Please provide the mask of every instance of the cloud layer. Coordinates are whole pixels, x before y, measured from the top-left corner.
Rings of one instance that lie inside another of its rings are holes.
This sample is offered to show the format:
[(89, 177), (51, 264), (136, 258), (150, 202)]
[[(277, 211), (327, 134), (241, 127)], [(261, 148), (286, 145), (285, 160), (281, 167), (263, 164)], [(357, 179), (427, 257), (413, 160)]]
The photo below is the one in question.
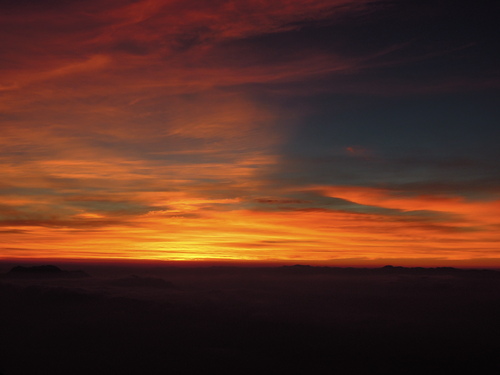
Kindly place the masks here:
[(348, 259), (449, 259), (497, 258), (499, 194), (497, 136), (498, 107), (491, 92), (498, 90), (497, 65), (492, 59), (495, 22), (487, 5), (450, 10), (446, 3), (435, 5), (367, 0), (195, 1), (105, 1), (4, 2), (0, 11), (1, 51), (0, 78), (0, 220), (3, 258), (95, 258), (301, 260), (332, 262)]

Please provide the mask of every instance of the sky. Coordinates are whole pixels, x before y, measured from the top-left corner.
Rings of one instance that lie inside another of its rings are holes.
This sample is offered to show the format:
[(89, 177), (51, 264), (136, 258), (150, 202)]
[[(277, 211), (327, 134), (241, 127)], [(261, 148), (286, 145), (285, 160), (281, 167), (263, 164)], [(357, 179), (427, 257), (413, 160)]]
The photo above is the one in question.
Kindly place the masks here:
[(390, 263), (408, 265), (463, 265), (500, 266), (500, 101), (498, 5), (491, 1), (457, 2), (449, 0), (270, 0), (46, 0), (8, 0), (0, 2), (0, 259), (79, 259), (220, 260), (363, 265)]

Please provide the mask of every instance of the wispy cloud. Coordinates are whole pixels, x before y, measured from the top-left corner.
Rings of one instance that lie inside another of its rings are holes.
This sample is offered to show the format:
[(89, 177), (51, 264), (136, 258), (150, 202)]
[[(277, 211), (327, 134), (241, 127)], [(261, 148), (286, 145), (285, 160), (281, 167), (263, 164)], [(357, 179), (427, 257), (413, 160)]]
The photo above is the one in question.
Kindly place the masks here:
[[(450, 40), (438, 30), (439, 38), (424, 38), (418, 29), (405, 27), (415, 21), (411, 12), (398, 19), (401, 4), (366, 0), (282, 0), (269, 2), (254, 0), (198, 1), (143, 0), (126, 2), (90, 0), (36, 4), (31, 1), (8, 2), (0, 6), (1, 57), (0, 76), (0, 220), (3, 242), (2, 256), (70, 257), (295, 259), (326, 260), (342, 258), (398, 257), (406, 251), (409, 257), (467, 257), (467, 247), (476, 249), (484, 257), (491, 257), (498, 227), (497, 167), (490, 154), (476, 158), (463, 152), (461, 157), (414, 156), (415, 151), (402, 145), (415, 141), (405, 133), (408, 118), (393, 126), (391, 119), (370, 107), (371, 100), (402, 95), (425, 95), (429, 93), (490, 89), (498, 86), (489, 64), (478, 74), (465, 74), (468, 58), (485, 47), (475, 40)], [(429, 125), (422, 142), (440, 145)], [(390, 110), (394, 117), (405, 117), (397, 102)], [(421, 121), (438, 118), (433, 112)], [(462, 187), (455, 195), (450, 187)], [(440, 7), (438, 17), (447, 16)], [(459, 114), (451, 122), (461, 123)]]

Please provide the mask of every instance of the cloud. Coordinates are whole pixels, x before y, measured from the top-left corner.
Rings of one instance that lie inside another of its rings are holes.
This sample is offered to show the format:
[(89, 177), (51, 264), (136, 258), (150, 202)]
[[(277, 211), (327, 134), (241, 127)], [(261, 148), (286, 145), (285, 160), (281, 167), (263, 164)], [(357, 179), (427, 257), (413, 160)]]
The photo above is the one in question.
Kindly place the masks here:
[(257, 203), (268, 204), (277, 204), (281, 205), (296, 204), (306, 204), (311, 202), (309, 201), (297, 199), (283, 199), (263, 198), (259, 198), (255, 200)]
[[(405, 122), (375, 133), (371, 125), (385, 122), (365, 107), (341, 114), (338, 107), (352, 108), (352, 94), (363, 93), (363, 103), (372, 103), (375, 97), (475, 87), (494, 86), (489, 64), (478, 77), (465, 74), (461, 64), (469, 55), (480, 56), (483, 47), (469, 39), (466, 43), (451, 41), (438, 29), (432, 39), (406, 31), (406, 21), (415, 19), (411, 11), (398, 19), (393, 12), (402, 5), (366, 0), (190, 1), (145, 0), (135, 1), (94, 1), (5, 2), (1, 3), (0, 132), (0, 218), (7, 255), (50, 257), (102, 257), (192, 259), (199, 258), (284, 259), (289, 257), (321, 260), (343, 257), (374, 258), (382, 252), (391, 256), (407, 247), (413, 255), (463, 256), (474, 231), (482, 257), (491, 255), (497, 204), (493, 174), (497, 166), (468, 159), (403, 158), (395, 135)], [(334, 115), (326, 114), (334, 132), (317, 132), (324, 118), (313, 115), (323, 107), (333, 108)], [(451, 195), (441, 181), (448, 180), (470, 187), (467, 195)], [(380, 137), (383, 146), (389, 137), (396, 157), (367, 141)], [(342, 115), (365, 125), (358, 127), (342, 124)], [(309, 144), (301, 130), (307, 128), (316, 138)], [(291, 144), (296, 138), (303, 147), (294, 155)], [(355, 137), (341, 137), (346, 128), (354, 129)], [(441, 186), (440, 194), (429, 192), (434, 184)], [(358, 120), (352, 113), (371, 113)], [(457, 178), (457, 171), (467, 172), (467, 177)], [(428, 64), (436, 64), (438, 70), (428, 69)], [(477, 189), (482, 180), (490, 183)]]
[(472, 218), (481, 219), (484, 223), (495, 219), (494, 213), (499, 207), (500, 202), (498, 199), (483, 201), (467, 201), (464, 197), (457, 195), (411, 195), (379, 188), (344, 186), (339, 186), (335, 187), (328, 187), (322, 192), (329, 196), (345, 199), (360, 204), (380, 206), (393, 209), (408, 211), (427, 210), (468, 216)]

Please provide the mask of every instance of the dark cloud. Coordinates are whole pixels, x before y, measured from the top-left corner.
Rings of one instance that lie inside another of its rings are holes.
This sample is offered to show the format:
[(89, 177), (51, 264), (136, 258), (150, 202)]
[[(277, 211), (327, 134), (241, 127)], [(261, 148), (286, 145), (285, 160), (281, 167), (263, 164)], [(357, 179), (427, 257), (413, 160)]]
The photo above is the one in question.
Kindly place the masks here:
[(124, 52), (132, 55), (145, 56), (152, 52), (154, 46), (150, 43), (138, 41), (131, 39), (124, 39), (116, 42), (112, 48), (113, 49), (119, 52)]
[(6, 11), (16, 11), (24, 13), (29, 12), (45, 12), (55, 10), (64, 10), (70, 8), (76, 4), (83, 3), (81, 0), (49, 0), (42, 3), (38, 1), (34, 0), (22, 0), (18, 1), (10, 0), (3, 0), (0, 4), (0, 8)]
[(60, 228), (72, 228), (76, 229), (81, 228), (89, 229), (106, 227), (120, 225), (124, 225), (126, 226), (133, 225), (123, 220), (117, 219), (108, 220), (92, 219), (81, 220), (69, 219), (55, 219), (48, 218), (44, 219), (36, 219), (0, 220), (0, 226), (7, 227), (37, 227)]
[(69, 197), (67, 200), (72, 207), (87, 209), (89, 212), (106, 213), (125, 216), (128, 215), (137, 215), (144, 214), (158, 208), (150, 207), (133, 202), (125, 201), (120, 201), (109, 199), (104, 200), (94, 199), (82, 199), (77, 197), (73, 198)]
[(257, 203), (268, 204), (281, 204), (285, 205), (290, 204), (305, 204), (310, 203), (309, 201), (297, 199), (280, 199), (264, 198), (255, 199)]
[(26, 230), (16, 229), (8, 229), (6, 230), (0, 230), (0, 233), (9, 234), (24, 234), (28, 232)]

